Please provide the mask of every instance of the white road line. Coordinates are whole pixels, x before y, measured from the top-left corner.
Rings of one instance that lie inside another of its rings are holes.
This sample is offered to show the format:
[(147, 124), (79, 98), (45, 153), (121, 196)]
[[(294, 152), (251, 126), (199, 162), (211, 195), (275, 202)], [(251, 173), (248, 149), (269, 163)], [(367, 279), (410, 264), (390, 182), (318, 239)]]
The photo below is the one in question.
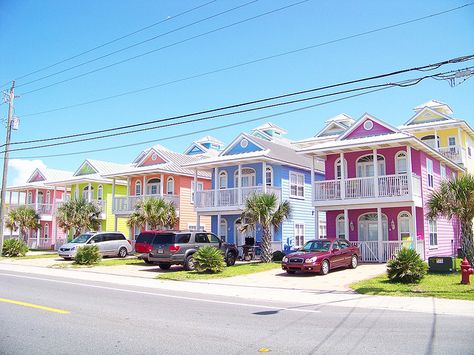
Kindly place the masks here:
[(46, 278), (18, 275), (4, 273), (0, 273), (0, 276), (37, 280), (72, 285), (100, 289), (116, 291), (128, 293), (140, 294), (168, 298), (179, 299), (200, 302), (240, 306), (258, 308), (270, 309), (280, 311), (311, 313), (320, 313), (320, 310), (310, 310), (294, 308), (280, 307), (261, 305), (246, 303), (232, 302), (197, 298), (191, 297), (172, 295), (143, 291), (131, 290), (120, 288), (104, 286), (93, 285), (68, 281), (54, 280)]

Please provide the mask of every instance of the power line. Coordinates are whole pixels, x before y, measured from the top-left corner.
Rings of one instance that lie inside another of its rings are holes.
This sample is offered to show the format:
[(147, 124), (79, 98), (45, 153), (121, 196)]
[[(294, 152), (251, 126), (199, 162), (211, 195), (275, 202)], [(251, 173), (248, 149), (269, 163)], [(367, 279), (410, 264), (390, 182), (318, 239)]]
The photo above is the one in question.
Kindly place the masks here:
[(251, 1), (234, 7), (229, 9), (207, 17), (201, 19), (166, 32), (162, 33), (141, 41), (111, 52), (100, 56), (75, 65), (53, 73), (47, 75), (30, 81), (17, 86), (21, 87), (40, 81), (77, 68), (94, 62), (108, 57), (154, 40), (167, 35), (195, 25), (204, 22), (222, 15), (252, 4), (260, 0), (253, 0)]
[[(104, 47), (141, 32), (156, 26), (165, 22), (173, 20), (179, 17), (199, 9), (217, 1), (218, 0), (214, 0), (207, 2), (174, 15), (169, 16), (165, 19), (146, 26), (139, 29), (116, 38), (79, 53), (70, 57), (63, 59), (52, 64), (38, 69), (18, 77), (15, 80), (17, 81), (24, 78), (45, 70), (49, 69), (58, 65), (79, 57)], [(9, 84), (9, 82), (0, 87), (0, 88), (4, 86)]]
[[(271, 108), (298, 103), (321, 98), (364, 90), (392, 86), (405, 87), (415, 85), (425, 79), (457, 72), (455, 69), (453, 71), (429, 75), (413, 79), (396, 82), (392, 82), (383, 84), (379, 84), (362, 87), (315, 96), (283, 102), (236, 111), (210, 116), (195, 118), (189, 120), (164, 124), (156, 126), (143, 128), (93, 137), (78, 139), (70, 141), (46, 144), (37, 146), (12, 149), (8, 151), (20, 151), (37, 149), (70, 144), (107, 138), (125, 135), (164, 128), (186, 124), (199, 122), (232, 115), (235, 115)], [(463, 69), (463, 70), (472, 69), (473, 67)]]
[(458, 57), (435, 63), (421, 66), (404, 69), (382, 74), (324, 86), (280, 95), (245, 102), (206, 110), (175, 116), (127, 125), (111, 128), (80, 133), (61, 136), (38, 139), (25, 141), (14, 142), (10, 143), (13, 145), (39, 143), (41, 142), (66, 139), (86, 136), (131, 128), (163, 122), (221, 111), (275, 100), (309, 93), (349, 85), (396, 75), (414, 71), (427, 70), (430, 68), (438, 68), (444, 65), (458, 63), (468, 61), (474, 59), (474, 54), (461, 57)]
[(374, 33), (402, 26), (455, 11), (474, 4), (474, 2), (444, 11), (409, 20), (395, 24), (378, 28), (328, 41), (315, 44), (276, 54), (229, 66), (220, 68), (213, 70), (178, 79), (166, 82), (160, 83), (150, 86), (113, 95), (78, 103), (33, 113), (29, 113), (21, 115), (23, 118), (26, 117), (39, 115), (91, 104), (138, 93), (165, 86), (221, 72), (241, 67), (276, 58), (328, 45), (347, 40), (368, 35)]
[[(180, 134), (166, 137), (159, 138), (159, 141), (164, 141), (208, 132), (241, 125), (283, 115), (300, 111), (348, 99), (384, 90), (396, 87), (397, 86), (389, 86), (351, 95), (319, 103), (306, 106), (299, 108), (277, 113), (228, 124)], [(106, 151), (137, 146), (157, 142), (157, 137), (156, 139), (141, 142), (91, 150), (71, 152), (67, 153), (48, 155), (44, 155), (25, 157), (14, 157), (11, 159), (29, 159), (46, 158), (76, 155), (98, 152)]]
[(63, 80), (55, 82), (45, 86), (22, 93), (21, 95), (25, 95), (42, 90), (60, 84), (106, 69), (153, 53), (184, 43), (191, 41), (198, 38), (203, 37), (216, 32), (262, 17), (280, 11), (284, 10), (289, 8), (310, 1), (308, 0), (303, 0), (298, 2), (294, 3), (269, 11), (223, 26), (217, 28), (173, 43), (142, 53), (132, 57), (127, 58), (123, 60), (116, 62), (110, 64)]

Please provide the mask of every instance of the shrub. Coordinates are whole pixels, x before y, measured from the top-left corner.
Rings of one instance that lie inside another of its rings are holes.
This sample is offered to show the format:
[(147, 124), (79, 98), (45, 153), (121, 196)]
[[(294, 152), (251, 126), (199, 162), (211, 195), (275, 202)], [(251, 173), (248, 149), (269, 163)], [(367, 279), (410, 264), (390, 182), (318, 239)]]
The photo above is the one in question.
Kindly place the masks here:
[(98, 263), (101, 259), (101, 255), (99, 251), (99, 249), (97, 245), (87, 245), (85, 246), (79, 247), (75, 256), (75, 262), (76, 264), (85, 265), (90, 265)]
[(390, 260), (387, 264), (387, 273), (388, 277), (392, 282), (409, 283), (416, 283), (420, 282), (427, 272), (427, 265), (423, 261), (415, 250), (406, 248), (402, 248), (397, 254), (394, 259)]
[(282, 251), (276, 251), (274, 252), (273, 252), (272, 256), (272, 260), (278, 262), (282, 261), (282, 260), (285, 255)]
[(6, 257), (12, 257), (23, 256), (29, 251), (28, 247), (25, 242), (19, 239), (13, 238), (5, 240), (5, 241), (3, 245), (2, 255)]
[(193, 254), (194, 268), (199, 272), (217, 273), (222, 271), (226, 266), (222, 252), (218, 249), (211, 246), (203, 246), (205, 247), (199, 248), (197, 252)]

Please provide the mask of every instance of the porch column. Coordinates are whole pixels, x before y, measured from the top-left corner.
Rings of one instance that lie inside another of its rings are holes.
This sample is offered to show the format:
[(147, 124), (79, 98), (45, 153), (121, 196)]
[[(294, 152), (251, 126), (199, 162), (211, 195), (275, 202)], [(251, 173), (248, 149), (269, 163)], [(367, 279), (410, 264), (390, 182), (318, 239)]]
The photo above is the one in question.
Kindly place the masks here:
[[(12, 198), (12, 191), (10, 191), (10, 198), (9, 207), (11, 210)], [(17, 208), (19, 205), (19, 201), (20, 197), (19, 199), (20, 192), (17, 192), (18, 198)], [(10, 228), (10, 239), (12, 236), (12, 228)]]
[(344, 200), (345, 198), (345, 180), (346, 178), (345, 173), (344, 154), (345, 153), (340, 153), (341, 174), (340, 185), (340, 191), (341, 199)]
[(21, 205), (20, 204), (20, 192), (18, 192), (17, 195), (17, 206)]
[[(311, 159), (311, 175), (310, 179), (311, 183), (311, 198), (312, 200), (311, 205), (314, 205), (315, 199), (315, 164), (314, 157), (312, 154)], [(315, 215), (317, 216), (317, 214), (315, 211)]]
[(240, 205), (242, 204), (242, 200), (241, 183), (242, 185), (241, 176), (241, 172), (242, 168), (241, 164), (238, 164), (238, 173), (237, 177), (238, 177), (237, 185), (238, 191), (237, 189), (238, 195), (238, 204)]
[(115, 208), (115, 188), (116, 180), (114, 177), (112, 180), (112, 213), (114, 212)]
[(413, 174), (412, 169), (413, 171), (412, 163), (411, 150), (411, 146), (408, 145), (407, 148), (407, 174), (408, 192), (409, 196), (412, 196), (413, 194)]
[(39, 190), (37, 188), (35, 191), (35, 209), (38, 213), (38, 194)]
[(88, 184), (88, 201), (91, 202), (92, 202), (92, 187), (90, 181)]
[(56, 245), (57, 235), (57, 231), (56, 212), (56, 198), (57, 190), (56, 185), (53, 190), (53, 197), (51, 214), (52, 216), (52, 224), (51, 226), (52, 232), (54, 236), (54, 242)]
[(29, 204), (28, 203), (28, 197), (29, 191), (27, 188), (25, 195), (25, 205)]
[(13, 192), (11, 190), (9, 193), (9, 206), (11, 209), (12, 201), (12, 196)]
[(263, 193), (265, 193), (267, 192), (266, 177), (266, 161), (263, 161), (262, 164), (262, 171)]
[(221, 218), (221, 214), (218, 214), (217, 217), (217, 235), (220, 239), (221, 237), (221, 222), (220, 224)]
[(142, 192), (143, 200), (145, 200), (146, 192), (147, 194), (146, 181), (146, 176), (144, 175), (142, 180), (143, 180), (142, 186), (143, 186), (142, 190), (143, 190)]
[(199, 213), (197, 213), (196, 228), (198, 232), (200, 229), (200, 217), (201, 217)]
[(378, 197), (379, 195), (379, 180), (378, 178), (379, 174), (378, 170), (377, 149), (373, 149), (373, 158), (374, 180), (374, 197)]
[(345, 239), (348, 240), (349, 240), (349, 220), (348, 209), (344, 209), (344, 227)]
[(435, 150), (438, 151), (439, 151), (439, 142), (437, 134), (437, 130), (435, 128), (434, 132), (435, 142)]
[(82, 195), (81, 192), (79, 190), (79, 184), (76, 184), (76, 195), (79, 199)]
[(463, 147), (462, 140), (461, 129), (462, 128), (458, 127), (458, 138), (457, 149), (459, 150), (459, 154), (461, 159), (462, 164), (466, 165), (465, 164), (465, 155), (462, 150), (461, 148)]
[[(417, 234), (416, 215), (416, 207), (414, 203), (411, 206), (411, 213), (412, 217), (410, 223), (411, 238), (412, 238), (413, 249), (416, 251), (417, 243)], [(424, 255), (421, 255), (423, 258), (424, 260)]]
[(197, 169), (194, 169), (194, 188), (192, 190), (192, 203), (195, 203), (196, 198), (196, 194), (198, 182), (198, 173)]
[(163, 196), (164, 194), (164, 183), (165, 183), (164, 179), (164, 175), (163, 172), (160, 176), (160, 195)]
[(318, 239), (320, 238), (319, 227), (319, 210), (317, 209), (315, 209), (315, 238)]
[(216, 166), (214, 169), (214, 206), (217, 207), (218, 205), (218, 189), (220, 188), (220, 184), (218, 172), (218, 168)]
[(378, 233), (378, 259), (379, 263), (382, 263), (383, 262), (382, 258), (383, 254), (383, 233), (382, 216), (381, 207), (378, 207), (377, 209), (377, 213)]
[(118, 217), (116, 216), (114, 216), (114, 231), (117, 231), (118, 227)]
[(126, 192), (127, 199), (130, 195), (130, 177), (127, 177), (127, 181)]
[[(63, 201), (67, 201), (67, 186), (64, 186), (64, 192), (62, 198)], [(71, 188), (71, 194), (72, 192), (72, 186)]]

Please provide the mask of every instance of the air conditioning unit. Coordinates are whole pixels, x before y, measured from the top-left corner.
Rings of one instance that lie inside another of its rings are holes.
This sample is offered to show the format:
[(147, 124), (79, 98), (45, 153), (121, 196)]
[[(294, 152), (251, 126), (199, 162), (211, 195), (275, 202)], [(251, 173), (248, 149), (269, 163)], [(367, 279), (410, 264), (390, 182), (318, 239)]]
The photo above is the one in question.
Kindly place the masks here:
[(451, 273), (456, 271), (456, 266), (455, 259), (456, 258), (452, 257), (439, 256), (439, 257), (428, 257), (429, 272), (434, 273)]

